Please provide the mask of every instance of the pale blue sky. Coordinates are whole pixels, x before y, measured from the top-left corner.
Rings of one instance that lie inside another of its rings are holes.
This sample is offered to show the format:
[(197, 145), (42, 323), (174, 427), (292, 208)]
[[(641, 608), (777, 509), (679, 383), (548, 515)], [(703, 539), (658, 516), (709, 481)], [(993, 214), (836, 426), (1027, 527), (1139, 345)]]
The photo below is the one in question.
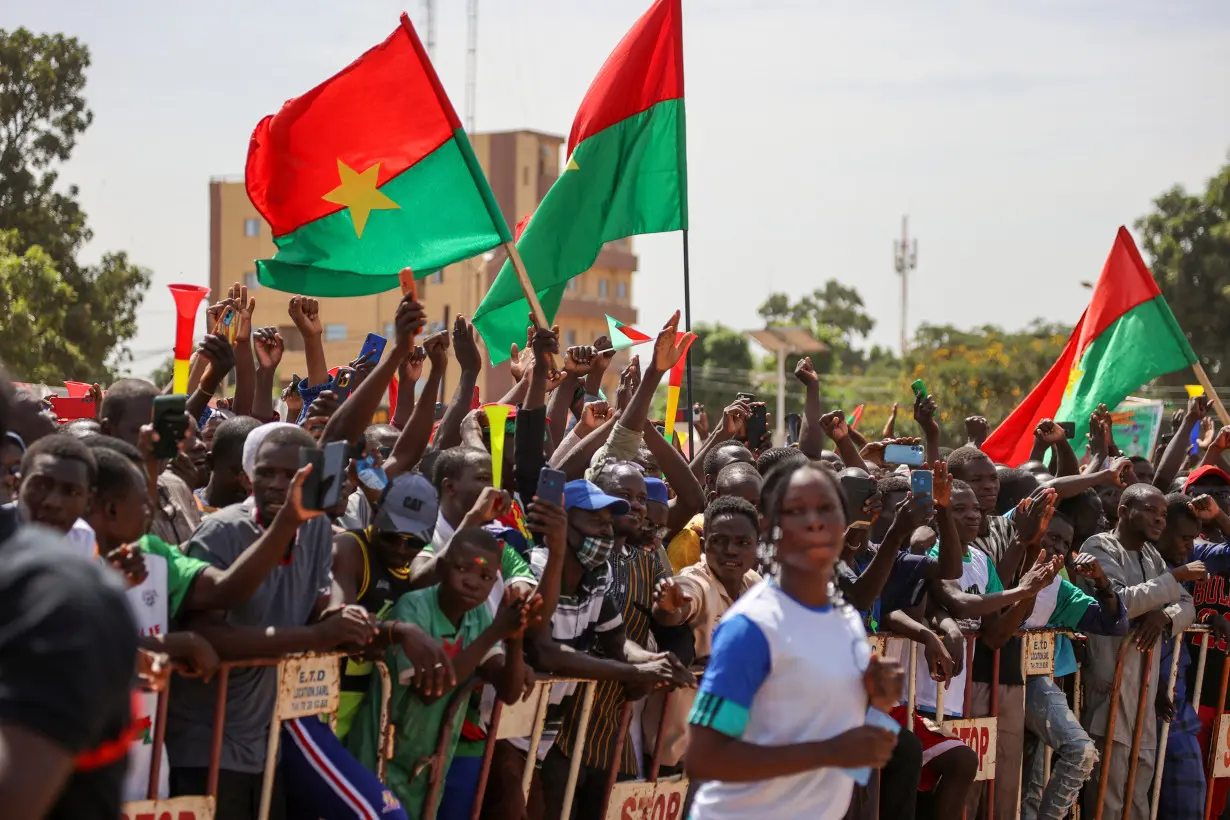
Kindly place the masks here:
[[(1151, 198), (1174, 182), (1200, 187), (1230, 149), (1230, 4), (1222, 0), (994, 3), (953, 0), (842, 3), (829, 0), (684, 0), (689, 149), (693, 316), (749, 329), (769, 288), (799, 295), (831, 277), (858, 288), (878, 322), (872, 341), (896, 346), (899, 284), (892, 268), (891, 244), (907, 211), (920, 245), (910, 322), (1022, 325), (1035, 317), (1074, 322), (1087, 296), (1077, 282), (1097, 277), (1115, 232), (1148, 209)], [(87, 92), (96, 119), (63, 175), (78, 185), (96, 237), (87, 255), (120, 248), (156, 273), (133, 346), (138, 374), (147, 371), (169, 351), (172, 321), (167, 282), (208, 282), (208, 177), (242, 172), (249, 132), (261, 116), (330, 75), (391, 31), (403, 6), (393, 0), (228, 0), (191, 4), (128, 0), (27, 3), (1, 25), (71, 33), (89, 44), (93, 59)], [(566, 134), (577, 105), (596, 70), (648, 0), (480, 0), (477, 126), (481, 131), (524, 127)], [(652, 326), (683, 300), (680, 238), (673, 234), (636, 239), (642, 267), (633, 291), (644, 325)], [(465, 39), (464, 0), (439, 0), (437, 66), (458, 110), (463, 106)], [(422, 20), (418, 0), (404, 0), (415, 22)]]

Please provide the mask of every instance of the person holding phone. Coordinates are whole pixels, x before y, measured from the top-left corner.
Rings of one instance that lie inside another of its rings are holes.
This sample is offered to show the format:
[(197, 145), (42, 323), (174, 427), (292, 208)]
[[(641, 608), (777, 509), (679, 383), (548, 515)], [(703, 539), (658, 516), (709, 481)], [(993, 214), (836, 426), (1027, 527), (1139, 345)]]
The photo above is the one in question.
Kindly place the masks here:
[(685, 768), (689, 776), (701, 782), (689, 815), (696, 820), (758, 816), (808, 817), (833, 820), (845, 816), (855, 784), (846, 767), (883, 767), (891, 758), (898, 736), (888, 729), (864, 725), (869, 704), (888, 712), (902, 694), (903, 674), (899, 666), (874, 656), (858, 613), (832, 592), (833, 570), (840, 553), (847, 523), (843, 497), (835, 473), (809, 463), (783, 463), (768, 476), (761, 501), (775, 576), (746, 591), (723, 616), (714, 635), (711, 657), (691, 714)]

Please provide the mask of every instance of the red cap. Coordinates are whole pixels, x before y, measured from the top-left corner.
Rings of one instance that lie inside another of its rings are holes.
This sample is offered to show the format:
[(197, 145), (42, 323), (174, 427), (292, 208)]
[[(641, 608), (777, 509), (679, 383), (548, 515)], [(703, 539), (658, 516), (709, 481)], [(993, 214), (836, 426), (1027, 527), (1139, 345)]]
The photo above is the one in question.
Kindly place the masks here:
[(1230, 485), (1230, 474), (1220, 467), (1211, 464), (1207, 464), (1199, 467), (1190, 473), (1187, 477), (1184, 484), (1184, 490), (1186, 491), (1194, 484), (1205, 478), (1211, 478), (1219, 480), (1225, 484)]

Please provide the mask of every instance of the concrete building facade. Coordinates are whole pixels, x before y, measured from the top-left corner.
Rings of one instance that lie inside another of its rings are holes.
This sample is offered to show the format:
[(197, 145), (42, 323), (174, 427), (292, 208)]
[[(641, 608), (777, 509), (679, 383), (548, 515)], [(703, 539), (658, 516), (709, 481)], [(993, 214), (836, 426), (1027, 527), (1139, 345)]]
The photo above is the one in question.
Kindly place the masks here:
[[(302, 338), (286, 313), (290, 294), (259, 288), (253, 260), (271, 257), (275, 250), (269, 226), (248, 200), (242, 179), (216, 178), (210, 180), (210, 300), (216, 300), (235, 282), (246, 284), (257, 303), (253, 326), (277, 326), (287, 347), (278, 375), (278, 385), (284, 385), (292, 374), (306, 375)], [(533, 211), (559, 174), (562, 137), (525, 130), (471, 135), (472, 145), (509, 227)], [(638, 264), (629, 239), (608, 243), (590, 270), (571, 281), (555, 321), (561, 328), (561, 345), (589, 344), (606, 331), (605, 314), (632, 325), (638, 316), (632, 305), (633, 276)], [(399, 291), (368, 296), (320, 299), (326, 359), (330, 366), (343, 365), (355, 358), (369, 331), (391, 338)], [(506, 258), (502, 248), (482, 256), (467, 260), (418, 281), (420, 298), (427, 312), (430, 331), (449, 325), (456, 314), (472, 316)], [(482, 401), (495, 401), (511, 387), (510, 367), (506, 363), (496, 368), (485, 367), (478, 380)], [(604, 383), (610, 396), (627, 356), (627, 352), (617, 355)], [(451, 362), (443, 392), (450, 397), (459, 378), (455, 361)]]

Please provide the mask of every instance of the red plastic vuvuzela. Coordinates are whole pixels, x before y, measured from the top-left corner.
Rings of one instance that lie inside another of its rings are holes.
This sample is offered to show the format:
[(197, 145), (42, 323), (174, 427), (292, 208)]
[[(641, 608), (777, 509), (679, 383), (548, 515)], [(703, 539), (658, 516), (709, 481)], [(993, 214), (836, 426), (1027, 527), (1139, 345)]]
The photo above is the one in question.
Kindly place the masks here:
[(187, 389), (189, 362), (192, 353), (195, 318), (201, 302), (209, 294), (209, 289), (203, 286), (184, 284), (172, 284), (168, 286), (176, 303), (177, 315), (176, 335), (174, 351), (174, 384), (173, 389), (175, 393), (185, 393)]

